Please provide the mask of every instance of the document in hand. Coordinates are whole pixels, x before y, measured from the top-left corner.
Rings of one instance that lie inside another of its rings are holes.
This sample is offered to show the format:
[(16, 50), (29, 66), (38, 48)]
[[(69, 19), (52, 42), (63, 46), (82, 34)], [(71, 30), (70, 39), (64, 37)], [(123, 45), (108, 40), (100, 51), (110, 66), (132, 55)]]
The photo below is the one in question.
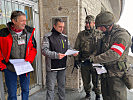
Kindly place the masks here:
[(65, 54), (66, 55), (70, 55), (80, 52), (72, 49), (68, 49)]
[(23, 59), (12, 59), (8, 60), (14, 65), (15, 70), (17, 74), (18, 75), (19, 75), (30, 72), (34, 70), (32, 66), (29, 62), (27, 62)]
[(107, 71), (104, 66), (103, 68), (103, 65), (99, 64), (92, 64), (94, 68), (95, 66), (97, 73), (98, 74), (107, 73)]

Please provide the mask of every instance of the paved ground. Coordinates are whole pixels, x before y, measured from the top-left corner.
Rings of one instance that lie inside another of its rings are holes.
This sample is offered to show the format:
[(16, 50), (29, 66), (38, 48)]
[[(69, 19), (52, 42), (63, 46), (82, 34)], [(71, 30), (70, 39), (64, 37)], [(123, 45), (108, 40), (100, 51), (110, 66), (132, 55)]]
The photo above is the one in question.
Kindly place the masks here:
[[(84, 91), (80, 92), (72, 90), (66, 90), (66, 100), (86, 100), (84, 99), (85, 95), (85, 92)], [(29, 100), (46, 100), (46, 90), (42, 90), (38, 92), (31, 96), (30, 96)], [(128, 98), (127, 96), (128, 100), (133, 100), (133, 92), (128, 91)], [(95, 100), (95, 96), (94, 92), (91, 92), (92, 99), (90, 100)], [(58, 95), (57, 97), (58, 93), (57, 95), (57, 89), (56, 91), (55, 100), (58, 100)], [(103, 100), (102, 97), (101, 100)]]

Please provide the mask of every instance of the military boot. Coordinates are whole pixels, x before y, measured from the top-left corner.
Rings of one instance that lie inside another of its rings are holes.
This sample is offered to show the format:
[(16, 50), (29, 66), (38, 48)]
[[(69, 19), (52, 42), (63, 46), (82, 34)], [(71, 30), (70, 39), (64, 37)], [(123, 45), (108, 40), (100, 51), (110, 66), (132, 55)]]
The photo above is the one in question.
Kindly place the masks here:
[(86, 93), (85, 100), (91, 100), (91, 96), (90, 93)]
[(100, 94), (96, 94), (95, 100), (100, 100)]

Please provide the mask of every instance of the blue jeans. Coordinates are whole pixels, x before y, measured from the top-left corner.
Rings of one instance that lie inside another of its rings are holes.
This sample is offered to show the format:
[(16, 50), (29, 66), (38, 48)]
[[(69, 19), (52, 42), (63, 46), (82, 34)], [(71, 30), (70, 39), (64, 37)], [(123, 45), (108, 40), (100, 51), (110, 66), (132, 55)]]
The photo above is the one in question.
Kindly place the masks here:
[[(17, 76), (15, 72), (12, 72), (7, 69), (4, 70), (5, 78), (6, 85), (8, 89), (8, 100), (17, 100)], [(21, 88), (22, 93), (21, 91), (22, 99), (23, 100), (28, 100), (29, 92), (29, 88), (30, 78), (30, 74), (28, 73), (26, 77), (26, 74), (19, 75), (19, 79)]]

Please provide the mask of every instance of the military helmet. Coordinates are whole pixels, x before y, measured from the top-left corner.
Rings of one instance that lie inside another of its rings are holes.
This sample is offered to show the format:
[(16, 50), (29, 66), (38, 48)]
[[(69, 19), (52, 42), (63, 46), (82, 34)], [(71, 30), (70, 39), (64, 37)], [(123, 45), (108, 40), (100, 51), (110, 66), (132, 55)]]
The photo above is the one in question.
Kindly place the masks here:
[(115, 19), (113, 14), (111, 12), (105, 11), (106, 12), (102, 12), (96, 16), (95, 23), (96, 27), (103, 26), (107, 26), (112, 24), (115, 23)]
[(90, 15), (87, 15), (85, 21), (87, 23), (93, 21), (94, 21), (95, 17), (94, 19), (94, 16)]

